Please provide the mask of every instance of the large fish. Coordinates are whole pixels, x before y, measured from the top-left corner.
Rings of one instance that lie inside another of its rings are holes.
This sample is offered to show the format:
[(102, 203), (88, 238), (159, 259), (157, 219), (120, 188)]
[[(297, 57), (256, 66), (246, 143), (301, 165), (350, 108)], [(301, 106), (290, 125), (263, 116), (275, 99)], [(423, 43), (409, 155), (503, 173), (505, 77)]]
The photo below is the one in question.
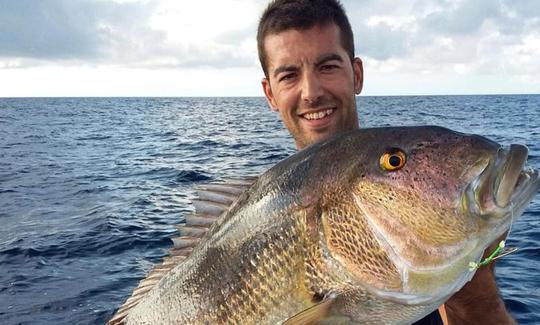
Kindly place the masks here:
[(177, 247), (170, 259), (156, 268), (110, 322), (132, 324), (305, 324), (313, 323), (339, 324), (408, 324), (420, 319), (434, 310), (467, 282), (475, 273), (469, 269), (470, 262), (478, 262), (487, 246), (508, 230), (513, 220), (521, 214), (540, 187), (539, 171), (525, 168), (527, 148), (517, 144), (506, 148), (479, 136), (462, 134), (438, 127), (398, 127), (357, 130), (313, 145), (281, 162), (262, 175), (228, 208), (216, 202), (234, 192), (234, 186), (209, 187), (206, 192), (209, 198), (197, 202), (202, 211), (224, 210), (188, 258), (190, 247), (205, 230), (197, 227), (206, 216), (200, 215), (192, 218), (185, 237), (175, 240)]

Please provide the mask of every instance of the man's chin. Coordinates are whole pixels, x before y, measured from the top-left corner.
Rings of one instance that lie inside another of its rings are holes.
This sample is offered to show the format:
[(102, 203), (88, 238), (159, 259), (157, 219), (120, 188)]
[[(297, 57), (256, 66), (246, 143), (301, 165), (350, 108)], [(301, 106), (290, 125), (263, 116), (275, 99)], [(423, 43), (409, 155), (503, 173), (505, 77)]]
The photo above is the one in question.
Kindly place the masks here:
[(306, 147), (325, 140), (331, 137), (335, 134), (337, 134), (334, 132), (323, 132), (325, 133), (320, 133), (310, 134), (308, 137), (304, 138), (303, 144), (304, 143), (303, 147)]

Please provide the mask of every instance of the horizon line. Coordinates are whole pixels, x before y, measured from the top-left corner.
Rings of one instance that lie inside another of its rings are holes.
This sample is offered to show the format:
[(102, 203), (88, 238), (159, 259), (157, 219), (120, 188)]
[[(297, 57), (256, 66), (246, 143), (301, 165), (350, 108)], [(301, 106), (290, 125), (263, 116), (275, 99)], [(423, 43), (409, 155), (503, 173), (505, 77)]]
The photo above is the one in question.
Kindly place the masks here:
[[(206, 95), (161, 95), (157, 96), (151, 95), (124, 95), (102, 96), (98, 95), (82, 96), (69, 96), (71, 95), (64, 96), (62, 95), (58, 96), (54, 95), (48, 96), (4, 96), (0, 95), (0, 99), (22, 99), (27, 98), (27, 99), (50, 98), (265, 98), (264, 95), (220, 95), (216, 96)], [(540, 95), (540, 91), (539, 93), (483, 93), (443, 94), (395, 94), (385, 95), (381, 94), (377, 95), (356, 95), (356, 97), (427, 97), (434, 96), (432, 97), (441, 96), (531, 96)]]

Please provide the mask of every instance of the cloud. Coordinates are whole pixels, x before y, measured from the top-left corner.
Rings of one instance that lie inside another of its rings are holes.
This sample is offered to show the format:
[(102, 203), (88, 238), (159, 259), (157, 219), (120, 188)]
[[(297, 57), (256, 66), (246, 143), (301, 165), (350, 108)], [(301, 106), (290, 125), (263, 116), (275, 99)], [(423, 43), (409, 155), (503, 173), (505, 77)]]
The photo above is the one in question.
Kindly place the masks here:
[(78, 1), (62, 0), (19, 0), (15, 1), (7, 0), (0, 0), (0, 57), (9, 58), (22, 58), (38, 60), (51, 60), (104, 61), (120, 57), (124, 59), (131, 56), (135, 53), (145, 53), (148, 47), (152, 47), (164, 38), (163, 34), (138, 23), (149, 19), (154, 3), (128, 3), (82, 0)]
[(505, 9), (509, 10), (509, 14), (523, 17), (528, 18), (532, 18), (537, 20), (540, 16), (540, 6), (537, 0), (522, 0), (518, 1), (512, 0), (501, 0), (502, 3)]
[(353, 31), (355, 36), (355, 45), (357, 53), (361, 53), (372, 58), (383, 61), (391, 58), (405, 55), (408, 51), (407, 38), (406, 31), (398, 27), (394, 27), (387, 22), (383, 21), (374, 24), (370, 26), (366, 23), (362, 24), (358, 24), (353, 27)]
[(113, 65), (134, 67), (165, 68), (204, 66), (222, 67), (256, 66), (256, 52), (255, 35), (258, 7), (249, 0), (221, 1), (200, 0), (196, 2), (184, 0), (116, 1), (106, 0), (16, 0), (0, 0), (0, 68), (27, 67), (60, 62), (67, 65)]
[[(259, 16), (266, 5), (266, 1), (254, 0), (233, 0), (225, 1), (203, 0), (194, 1), (182, 0), (77, 0), (0, 0), (0, 67), (34, 66), (53, 61), (65, 64), (87, 64), (158, 68), (192, 67), (203, 66), (220, 68), (257, 66), (255, 34)], [(469, 64), (489, 57), (490, 61), (503, 61), (502, 54), (487, 53), (484, 49), (496, 50), (493, 46), (508, 47), (524, 46), (525, 38), (535, 35), (531, 31), (540, 30), (540, 6), (537, 1), (485, 0), (472, 1), (422, 0), (411, 2), (396, 2), (392, 0), (375, 0), (355, 1), (343, 1), (351, 20), (358, 52), (361, 56), (382, 62), (399, 60), (410, 69), (428, 62), (440, 65)]]
[(450, 5), (443, 7), (438, 10), (431, 13), (422, 18), (420, 22), (421, 26), (421, 30), (442, 35), (464, 35), (478, 32), (487, 19), (497, 19), (501, 14), (501, 7), (498, 1), (488, 0), (476, 0), (470, 1), (454, 2)]
[(469, 1), (421, 0), (393, 5), (388, 1), (379, 2), (373, 1), (345, 2), (356, 35), (357, 53), (375, 70), (384, 73), (414, 73), (439, 75), (444, 74), (497, 74), (506, 73), (531, 77), (531, 72), (540, 69), (540, 64), (533, 59), (534, 55), (538, 54), (537, 41), (540, 36), (540, 5), (537, 1), (513, 1), (507, 0), (497, 1), (487, 0)]
[[(205, 78), (222, 70), (260, 71), (258, 61), (255, 37), (258, 20), (268, 1), (262, 0), (0, 0), (0, 70), (36, 69), (40, 67), (73, 68), (81, 67), (119, 71), (123, 69), (154, 70), (172, 70), (193, 77), (197, 69), (206, 71)], [(366, 73), (372, 77), (416, 81), (449, 77), (452, 82), (467, 77), (476, 80), (506, 80), (525, 80), (535, 87), (540, 87), (537, 76), (540, 70), (540, 3), (536, 0), (425, 0), (405, 1), (385, 0), (343, 0), (355, 35), (356, 52), (364, 61)]]

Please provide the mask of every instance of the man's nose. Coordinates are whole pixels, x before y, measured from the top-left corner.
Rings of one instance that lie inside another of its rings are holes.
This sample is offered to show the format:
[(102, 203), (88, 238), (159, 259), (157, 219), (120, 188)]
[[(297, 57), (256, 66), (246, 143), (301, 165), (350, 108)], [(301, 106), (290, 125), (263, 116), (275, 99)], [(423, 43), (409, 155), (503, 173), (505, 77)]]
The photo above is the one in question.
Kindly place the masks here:
[(303, 74), (302, 83), (302, 92), (301, 96), (303, 102), (304, 102), (310, 106), (316, 106), (320, 101), (324, 93), (320, 78), (315, 73), (311, 72), (307, 72)]

